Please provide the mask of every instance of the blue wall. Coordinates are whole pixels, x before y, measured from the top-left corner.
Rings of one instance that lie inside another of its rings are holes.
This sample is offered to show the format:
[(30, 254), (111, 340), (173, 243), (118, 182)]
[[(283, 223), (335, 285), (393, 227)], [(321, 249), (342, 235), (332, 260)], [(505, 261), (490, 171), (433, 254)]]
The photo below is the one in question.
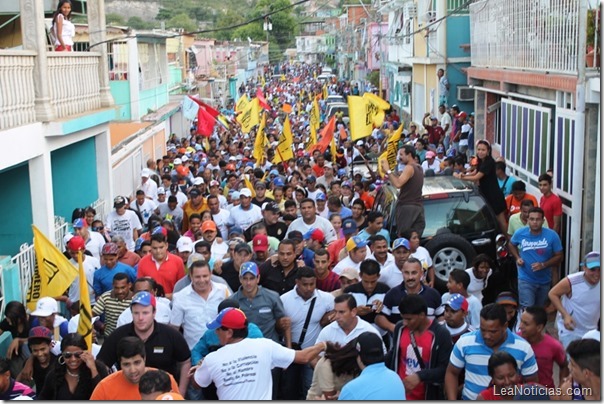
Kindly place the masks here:
[(162, 84), (158, 86), (147, 90), (141, 90), (139, 93), (139, 112), (141, 117), (147, 115), (150, 111), (155, 111), (168, 103), (169, 101), (168, 84)]
[(26, 242), (31, 243), (33, 239), (33, 234), (31, 229), (31, 225), (33, 220), (32, 213), (32, 205), (30, 195), (30, 185), (28, 164), (25, 163), (10, 169), (0, 172), (0, 184), (2, 184), (2, 198), (0, 198), (0, 212), (2, 212), (2, 223), (0, 226), (0, 255), (14, 255), (18, 253), (20, 245)]
[(450, 87), (448, 103), (449, 106), (456, 104), (460, 107), (460, 110), (469, 113), (474, 112), (474, 102), (460, 101), (456, 100), (457, 94), (457, 86), (467, 86), (467, 75), (463, 73), (462, 69), (469, 67), (470, 63), (450, 63), (447, 65), (446, 74), (450, 83)]
[(110, 81), (110, 90), (115, 102), (115, 106), (118, 108), (115, 119), (120, 120), (131, 120), (131, 106), (130, 104), (131, 98), (130, 94), (129, 81), (125, 80), (126, 81)]
[(56, 215), (64, 217), (69, 221), (75, 208), (88, 206), (98, 198), (97, 172), (96, 163), (95, 138), (93, 137), (55, 151), (51, 153), (54, 210)]
[(452, 15), (447, 18), (447, 47), (446, 45), (447, 58), (468, 57), (470, 56), (470, 52), (460, 48), (460, 45), (465, 44), (471, 44), (470, 35), (470, 22), (468, 14), (460, 16)]

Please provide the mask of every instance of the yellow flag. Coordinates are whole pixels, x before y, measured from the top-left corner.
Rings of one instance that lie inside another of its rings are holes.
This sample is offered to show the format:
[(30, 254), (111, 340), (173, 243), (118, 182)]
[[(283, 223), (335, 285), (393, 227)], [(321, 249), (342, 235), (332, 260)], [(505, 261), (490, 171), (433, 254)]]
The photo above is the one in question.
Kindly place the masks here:
[(256, 166), (259, 167), (263, 165), (265, 153), (265, 147), (264, 149), (265, 141), (265, 136), (264, 131), (266, 124), (266, 113), (263, 112), (259, 127), (256, 136), (254, 145), (253, 156), (256, 160)]
[(51, 243), (38, 228), (32, 225), (34, 237), (34, 248), (37, 262), (31, 286), (27, 296), (27, 308), (34, 312), (38, 298), (49, 296), (54, 297), (62, 295), (70, 286), (78, 274), (76, 269), (56, 246)]
[(396, 165), (397, 161), (398, 143), (400, 140), (402, 135), (403, 125), (400, 125), (398, 129), (393, 133), (389, 137), (387, 141), (387, 147), (386, 151), (381, 154), (378, 158), (378, 171), (379, 175), (383, 177), (385, 173), (382, 170), (380, 161), (385, 159), (388, 163), (389, 169), (393, 169)]
[(278, 163), (287, 161), (293, 158), (293, 153), (292, 149), (293, 139), (290, 122), (288, 116), (286, 116), (283, 127), (283, 130), (279, 138), (278, 143), (279, 143), (276, 149), (275, 156), (273, 160), (273, 164), (278, 164)]
[(235, 107), (235, 111), (240, 112), (240, 111), (244, 111), (249, 103), (250, 102), (246, 94), (245, 94), (241, 96), (237, 102)]
[(254, 98), (246, 107), (241, 114), (237, 116), (237, 120), (241, 125), (241, 129), (243, 133), (249, 133), (254, 126), (259, 124), (259, 110), (260, 112), (259, 102), (258, 98)]
[(322, 96), (323, 100), (326, 100), (328, 96), (327, 84), (325, 84), (323, 85), (323, 89)]
[(308, 152), (317, 142), (317, 132), (320, 126), (320, 112), (316, 96), (313, 100), (313, 104), (310, 113), (309, 120), (310, 132), (310, 136), (305, 148)]
[(245, 186), (249, 189), (250, 189), (252, 197), (253, 199), (256, 195), (255, 190), (251, 183), (249, 179), (249, 175), (247, 174), (243, 174)]
[(381, 162), (383, 160), (388, 160), (388, 151), (384, 151), (378, 158), (377, 164), (378, 172), (379, 176), (383, 178), (385, 175), (385, 174), (382, 169)]
[(367, 137), (373, 132), (373, 118), (377, 109), (373, 105), (361, 97), (349, 95), (348, 98), (349, 113), (350, 121), (349, 121), (351, 140), (354, 141)]
[(265, 78), (264, 75), (261, 75), (261, 84), (263, 88), (266, 84)]
[(335, 140), (335, 136), (333, 136), (331, 140), (330, 149), (332, 159), (332, 163), (335, 164), (336, 162), (336, 156), (337, 150)]
[(79, 280), (80, 296), (79, 314), (80, 314), (77, 332), (82, 336), (83, 336), (87, 344), (89, 351), (92, 351), (92, 314), (88, 284), (83, 265), (82, 255), (82, 251), (78, 251)]
[(383, 123), (385, 116), (385, 110), (388, 110), (390, 108), (390, 104), (381, 98), (374, 94), (368, 92), (363, 94), (363, 99), (370, 104), (372, 113), (371, 119), (375, 127), (380, 127)]

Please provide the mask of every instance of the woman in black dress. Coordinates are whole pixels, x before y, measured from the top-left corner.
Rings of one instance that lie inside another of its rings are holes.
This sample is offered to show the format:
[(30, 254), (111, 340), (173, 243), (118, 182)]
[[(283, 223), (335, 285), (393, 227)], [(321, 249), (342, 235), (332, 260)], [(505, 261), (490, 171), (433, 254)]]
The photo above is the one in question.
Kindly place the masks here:
[(459, 173), (454, 174), (455, 177), (471, 181), (478, 181), (479, 185), (479, 190), (496, 215), (503, 234), (506, 234), (507, 226), (506, 212), (507, 208), (503, 193), (499, 187), (495, 170), (495, 161), (491, 155), (491, 146), (489, 142), (485, 140), (480, 140), (476, 142), (476, 153), (478, 160), (478, 164), (477, 173), (470, 175), (466, 175)]
[(70, 333), (65, 336), (61, 342), (61, 355), (58, 359), (54, 368), (50, 370), (46, 378), (43, 389), (38, 395), (38, 399), (45, 400), (88, 400), (97, 384), (110, 373), (103, 363), (95, 360), (88, 348), (87, 343), (81, 335), (76, 333)]

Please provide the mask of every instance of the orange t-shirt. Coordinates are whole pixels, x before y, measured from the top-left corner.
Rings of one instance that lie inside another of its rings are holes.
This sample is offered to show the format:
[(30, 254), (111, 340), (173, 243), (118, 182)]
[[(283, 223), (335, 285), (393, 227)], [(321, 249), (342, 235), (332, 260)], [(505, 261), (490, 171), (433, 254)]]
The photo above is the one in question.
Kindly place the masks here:
[[(141, 396), (139, 392), (139, 388), (138, 384), (132, 384), (122, 375), (123, 371), (120, 370), (108, 376), (99, 382), (91, 395), (90, 400), (100, 401), (109, 400), (113, 401), (114, 400), (141, 400)], [(172, 391), (179, 392), (178, 386), (175, 380), (171, 374), (169, 374)], [(156, 370), (155, 368), (147, 367), (146, 370)]]
[(535, 207), (539, 206), (537, 201), (535, 197), (529, 193), (525, 193), (524, 199), (518, 200), (511, 194), (506, 197), (506, 203), (508, 210), (509, 217), (510, 216), (521, 211), (521, 204), (523, 200), (530, 200), (532, 201)]

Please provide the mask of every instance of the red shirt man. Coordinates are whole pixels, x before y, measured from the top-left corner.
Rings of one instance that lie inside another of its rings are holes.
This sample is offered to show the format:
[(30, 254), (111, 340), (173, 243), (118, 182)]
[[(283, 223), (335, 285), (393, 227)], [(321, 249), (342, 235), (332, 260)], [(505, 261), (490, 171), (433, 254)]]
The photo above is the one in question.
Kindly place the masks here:
[(539, 206), (543, 209), (545, 217), (552, 230), (556, 231), (560, 236), (561, 230), (562, 203), (560, 198), (552, 192), (552, 177), (547, 174), (542, 174), (538, 179), (539, 188), (542, 193), (542, 195)]
[(151, 254), (147, 255), (139, 261), (137, 277), (151, 277), (159, 284), (163, 286), (167, 298), (171, 299), (174, 287), (177, 281), (181, 279), (185, 276), (185, 270), (183, 260), (178, 256), (168, 252), (168, 244), (166, 238), (162, 233), (152, 235), (151, 240)]

